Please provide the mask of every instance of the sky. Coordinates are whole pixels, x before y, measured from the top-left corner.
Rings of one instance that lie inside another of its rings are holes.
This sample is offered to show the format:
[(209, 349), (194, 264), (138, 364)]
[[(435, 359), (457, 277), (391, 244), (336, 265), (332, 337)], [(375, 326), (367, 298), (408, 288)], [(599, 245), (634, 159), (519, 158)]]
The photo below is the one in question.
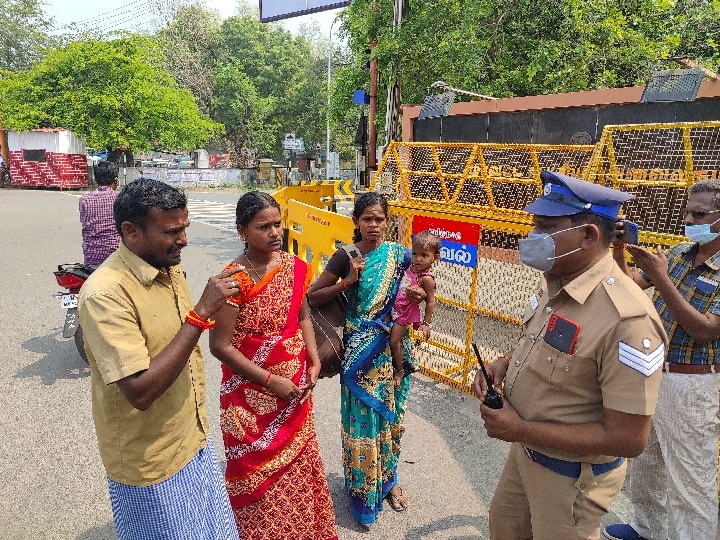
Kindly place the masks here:
[[(74, 22), (81, 26), (90, 26), (107, 31), (124, 29), (135, 30), (149, 22), (148, 8), (151, 0), (44, 0), (44, 10), (47, 15), (54, 18), (56, 27), (60, 27)], [(323, 34), (329, 33), (333, 19), (340, 10), (336, 9), (281, 21), (283, 26), (295, 34), (302, 23), (308, 24), (316, 19), (320, 24)], [(226, 18), (234, 14), (236, 4), (235, 0), (205, 0), (207, 7), (219, 11), (222, 18)]]

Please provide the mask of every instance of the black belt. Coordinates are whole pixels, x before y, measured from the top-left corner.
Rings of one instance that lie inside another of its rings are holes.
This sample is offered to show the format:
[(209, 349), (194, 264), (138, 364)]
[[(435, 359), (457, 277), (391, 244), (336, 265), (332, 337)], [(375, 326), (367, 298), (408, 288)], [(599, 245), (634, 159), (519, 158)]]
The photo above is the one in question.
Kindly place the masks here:
[[(572, 462), (550, 457), (527, 447), (523, 447), (526, 453), (531, 460), (561, 475), (576, 479), (580, 477), (581, 469), (581, 462)], [(599, 464), (591, 464), (593, 475), (598, 476), (607, 473), (617, 468), (625, 461), (625, 457), (619, 457), (610, 462)]]

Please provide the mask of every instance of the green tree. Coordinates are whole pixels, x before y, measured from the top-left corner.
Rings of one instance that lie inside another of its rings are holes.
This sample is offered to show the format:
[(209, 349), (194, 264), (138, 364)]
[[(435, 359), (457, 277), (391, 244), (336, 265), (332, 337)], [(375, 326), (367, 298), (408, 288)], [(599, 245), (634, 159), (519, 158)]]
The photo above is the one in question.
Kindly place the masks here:
[(299, 36), (294, 36), (276, 23), (260, 23), (256, 7), (241, 1), (237, 8), (237, 15), (220, 22), (216, 14), (202, 6), (189, 2), (176, 8), (165, 27), (158, 32), (165, 55), (164, 66), (180, 85), (190, 90), (201, 110), (225, 127), (224, 138), (211, 140), (212, 146), (225, 148), (239, 164), (246, 165), (263, 156), (281, 157), (283, 150), (281, 144), (285, 132), (294, 132), (308, 143), (325, 140), (327, 89), (326, 77), (327, 47), (318, 25), (303, 27)]
[(6, 128), (25, 129), (62, 126), (85, 138), (89, 145), (98, 148), (130, 147), (139, 152), (152, 149), (183, 150), (199, 148), (222, 127), (200, 113), (190, 92), (177, 87), (174, 81), (160, 66), (162, 55), (154, 41), (137, 35), (128, 34), (121, 38), (108, 41), (79, 41), (49, 53), (43, 60), (28, 71), (15, 74), (6, 72), (0, 81), (0, 107)]
[(327, 64), (328, 60), (327, 47), (327, 40), (320, 35), (319, 26), (302, 26), (295, 42), (303, 55), (303, 62), (298, 67), (298, 76), (297, 80), (282, 102), (284, 125), (288, 132), (295, 131), (296, 135), (304, 138), (307, 155), (317, 157), (318, 153), (312, 149), (311, 144), (318, 143), (325, 147), (327, 120)]
[(239, 15), (225, 20), (221, 28), (221, 51), (216, 69), (212, 117), (224, 123), (229, 138), (234, 146), (233, 152), (240, 154), (239, 146), (253, 150), (258, 157), (267, 156), (278, 158), (282, 155), (281, 142), (285, 132), (293, 132), (307, 141), (323, 140), (325, 121), (326, 85), (325, 81), (326, 49), (302, 36), (295, 37), (277, 24), (259, 22), (257, 12), (246, 4), (240, 4)]
[(217, 64), (221, 38), (220, 32), (221, 22), (218, 14), (198, 5), (180, 6), (166, 26), (158, 31), (157, 35), (164, 51), (164, 67), (180, 86), (190, 91), (195, 98), (198, 106), (205, 114), (210, 114), (214, 91), (214, 72)]
[[(410, 9), (399, 31), (392, 28), (392, 0), (355, 0), (342, 13), (343, 29), (349, 37), (348, 43), (356, 59), (355, 65), (338, 74), (336, 88), (367, 87), (367, 76), (360, 67), (367, 48), (376, 40), (372, 55), (378, 60), (380, 88), (376, 126), (384, 125), (384, 89), (394, 65), (400, 67), (402, 103), (422, 103), (430, 85), (439, 79), (455, 87), (494, 97), (523, 96), (645, 84), (652, 66), (662, 59), (674, 56), (688, 56), (706, 67), (717, 71), (720, 66), (720, 3), (716, 0), (557, 0), (546, 4), (529, 0), (437, 0), (433, 2), (410, 2)], [(458, 100), (473, 99), (459, 95)]]
[(26, 69), (42, 57), (42, 50), (54, 43), (48, 33), (52, 25), (52, 21), (46, 17), (40, 0), (0, 0), (0, 13), (2, 13), (2, 22), (0, 26), (0, 69), (15, 71)]

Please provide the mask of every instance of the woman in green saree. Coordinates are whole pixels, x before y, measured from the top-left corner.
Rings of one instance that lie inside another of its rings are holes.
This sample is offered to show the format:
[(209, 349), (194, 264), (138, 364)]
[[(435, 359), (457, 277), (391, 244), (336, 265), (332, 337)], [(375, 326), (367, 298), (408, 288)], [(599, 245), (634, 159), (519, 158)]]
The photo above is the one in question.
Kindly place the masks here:
[[(410, 263), (410, 255), (405, 247), (395, 242), (384, 242), (383, 237), (388, 224), (388, 207), (386, 198), (373, 192), (363, 194), (356, 201), (352, 216), (355, 226), (355, 245), (362, 255), (351, 260), (345, 250), (337, 250), (321, 275), (309, 289), (308, 298), (311, 305), (321, 305), (346, 291), (349, 303), (344, 336), (345, 356), (340, 372), (342, 441), (345, 487), (349, 494), (352, 516), (365, 526), (374, 523), (386, 497), (393, 510), (402, 511), (408, 507), (408, 501), (398, 484), (397, 467), (404, 427), (403, 422), (410, 386), (409, 374), (417, 369), (409, 353), (409, 342), (405, 343), (404, 376), (399, 386), (394, 386), (394, 371), (389, 346), (390, 311), (403, 275)], [(420, 303), (424, 292), (411, 291), (410, 297)]]

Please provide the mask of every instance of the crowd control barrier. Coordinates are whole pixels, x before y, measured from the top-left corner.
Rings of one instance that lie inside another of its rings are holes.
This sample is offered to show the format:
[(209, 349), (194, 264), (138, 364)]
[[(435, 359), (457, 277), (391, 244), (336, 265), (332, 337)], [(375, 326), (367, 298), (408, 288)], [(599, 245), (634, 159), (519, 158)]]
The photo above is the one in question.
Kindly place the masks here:
[(355, 184), (355, 180), (335, 180), (330, 179), (326, 180), (301, 180), (299, 184), (305, 186), (326, 185), (333, 186), (335, 199), (341, 201), (350, 201), (354, 200)]
[[(307, 262), (311, 263), (315, 276), (319, 276), (328, 260), (336, 249), (338, 243), (348, 243), (352, 241), (354, 226), (351, 218), (292, 199), (286, 202), (288, 250)], [(332, 186), (321, 186), (327, 188)]]
[[(541, 194), (540, 172), (546, 168), (635, 194), (637, 199), (625, 204), (621, 211), (641, 226), (640, 244), (668, 246), (681, 240), (687, 187), (699, 179), (720, 178), (720, 122), (704, 122), (629, 126), (606, 126), (596, 146), (391, 142), (369, 189), (387, 194), (390, 201), (391, 221), (386, 237), (410, 245), (412, 234), (429, 228), (442, 240), (442, 260), (436, 264), (437, 304), (430, 340), (414, 348), (424, 374), (469, 394), (477, 366), (471, 343), (477, 343), (484, 362), (513, 349), (519, 335), (520, 316), (540, 277), (538, 272), (519, 264), (518, 241), (531, 229), (531, 216), (522, 209)], [(318, 276), (338, 241), (349, 242), (353, 229), (351, 219), (290, 200), (287, 212), (292, 251), (311, 262)]]
[(290, 229), (290, 224), (288, 218), (288, 214), (289, 210), (288, 203), (291, 200), (307, 204), (316, 208), (332, 211), (334, 207), (334, 190), (332, 186), (327, 185), (323, 186), (287, 186), (273, 193), (273, 197), (280, 205), (282, 210), (283, 228)]
[[(370, 190), (384, 192), (390, 199), (391, 223), (386, 236), (410, 245), (412, 234), (428, 228), (442, 239), (442, 260), (435, 266), (437, 281), (436, 308), (430, 340), (414, 346), (423, 374), (468, 394), (477, 367), (471, 344), (478, 344), (483, 361), (489, 361), (513, 348), (520, 334), (521, 314), (540, 277), (539, 272), (519, 264), (518, 241), (531, 229), (531, 216), (521, 210), (541, 193), (540, 172), (545, 168), (635, 194), (636, 198), (623, 206), (621, 212), (640, 225), (640, 243), (649, 246), (660, 245), (667, 247), (685, 239), (682, 234), (688, 186), (702, 179), (720, 179), (720, 122), (709, 122), (606, 126), (596, 146), (566, 146), (392, 142), (384, 155)], [(288, 219), (292, 224), (290, 235), (298, 253), (312, 256), (314, 270), (318, 275), (337, 241), (349, 242), (352, 232), (352, 220), (289, 200)]]

